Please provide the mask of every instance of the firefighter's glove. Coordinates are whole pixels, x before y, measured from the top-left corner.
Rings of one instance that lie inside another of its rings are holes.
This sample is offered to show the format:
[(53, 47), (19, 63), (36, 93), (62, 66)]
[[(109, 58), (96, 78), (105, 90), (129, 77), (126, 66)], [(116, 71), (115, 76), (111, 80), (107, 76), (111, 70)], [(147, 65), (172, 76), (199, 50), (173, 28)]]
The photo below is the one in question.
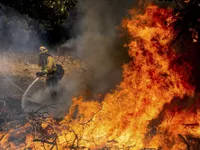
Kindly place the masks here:
[(36, 75), (36, 77), (41, 77), (45, 75), (45, 73), (43, 72), (37, 72)]

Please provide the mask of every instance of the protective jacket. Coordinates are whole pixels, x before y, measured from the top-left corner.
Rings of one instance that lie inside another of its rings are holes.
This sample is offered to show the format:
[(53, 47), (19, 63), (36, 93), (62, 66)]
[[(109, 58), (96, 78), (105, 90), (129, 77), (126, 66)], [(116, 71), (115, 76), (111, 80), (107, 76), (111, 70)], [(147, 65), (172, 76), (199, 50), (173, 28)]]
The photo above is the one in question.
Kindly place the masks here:
[(49, 74), (54, 73), (57, 69), (56, 63), (54, 59), (49, 53), (45, 52), (46, 53), (40, 53), (39, 56), (39, 61), (38, 65), (41, 67), (41, 71), (45, 73), (45, 74)]

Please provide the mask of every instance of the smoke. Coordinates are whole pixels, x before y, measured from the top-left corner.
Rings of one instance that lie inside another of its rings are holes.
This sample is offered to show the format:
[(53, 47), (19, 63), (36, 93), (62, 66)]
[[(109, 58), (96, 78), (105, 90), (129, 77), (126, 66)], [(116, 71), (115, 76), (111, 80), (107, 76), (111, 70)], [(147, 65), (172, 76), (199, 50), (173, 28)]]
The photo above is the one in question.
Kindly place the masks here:
[[(55, 90), (58, 92), (56, 99), (51, 97), (51, 90), (47, 89), (41, 90), (37, 92), (27, 101), (25, 101), (24, 105), (27, 111), (36, 110), (42, 106), (49, 106), (41, 111), (47, 111), (51, 113), (56, 117), (60, 117), (68, 113), (70, 107), (72, 103), (72, 97), (77, 95), (83, 90), (89, 91), (90, 94), (85, 97), (87, 99), (94, 99), (94, 96), (100, 93), (104, 94), (110, 91), (116, 87), (120, 83), (122, 79), (122, 65), (129, 61), (128, 51), (124, 48), (124, 44), (128, 42), (127, 40), (120, 36), (121, 32), (117, 29), (121, 26), (121, 22), (128, 14), (128, 10), (138, 5), (138, 2), (133, 0), (126, 0), (122, 1), (114, 0), (84, 0), (80, 0), (77, 6), (78, 16), (73, 29), (71, 32), (73, 38), (69, 39), (67, 42), (60, 46), (61, 51), (64, 47), (67, 50), (71, 49), (71, 55), (79, 58), (86, 64), (87, 68), (73, 72), (61, 81), (61, 86)], [(54, 105), (54, 108), (50, 107)]]
[[(25, 112), (35, 112), (44, 113), (44, 115), (48, 112), (47, 116), (49, 115), (54, 117), (57, 118), (61, 118), (67, 114), (72, 103), (72, 98), (76, 95), (80, 93), (78, 92), (84, 89), (85, 89), (83, 82), (86, 79), (81, 78), (81, 76), (80, 72), (72, 72), (69, 77), (62, 79), (58, 87), (50, 88), (46, 87), (48, 88), (41, 89), (41, 84), (40, 82), (36, 82), (27, 93), (27, 97), (26, 95), (22, 100), (22, 107)], [(52, 95), (55, 91), (56, 95)]]
[(128, 10), (133, 7), (136, 3), (136, 1), (130, 0), (121, 1), (113, 0), (108, 1), (106, 0), (99, 1), (97, 0), (88, 0), (84, 1), (79, 1), (77, 8), (78, 8), (78, 18), (74, 28), (72, 32), (73, 39), (71, 39), (63, 45), (73, 50), (75, 53), (71, 54), (83, 60), (87, 65), (87, 71), (83, 72), (81, 76), (86, 76), (86, 80), (84, 84), (87, 85), (87, 89), (94, 95), (98, 93), (105, 93), (110, 90), (114, 88), (121, 81), (122, 71), (121, 73), (123, 63), (127, 62), (129, 58), (126, 50), (123, 46), (125, 39), (120, 37), (120, 33), (118, 29), (120, 26), (122, 19), (128, 14)]
[[(73, 38), (70, 39), (59, 48), (62, 50), (65, 46), (67, 50), (72, 49), (72, 55), (79, 58), (86, 64), (87, 68), (85, 69), (80, 69), (73, 72), (61, 81), (61, 86), (57, 90), (58, 94), (56, 98), (52, 98), (49, 89), (41, 90), (40, 92), (36, 92), (29, 100), (24, 103), (24, 105), (27, 109), (27, 111), (31, 111), (28, 108), (36, 110), (40, 106), (50, 105), (56, 103), (55, 108), (47, 112), (53, 112), (54, 116), (59, 117), (63, 115), (69, 111), (69, 108), (72, 103), (72, 97), (76, 96), (82, 91), (89, 91), (90, 94), (85, 97), (87, 99), (92, 99), (95, 95), (100, 93), (103, 94), (115, 88), (117, 84), (119, 84), (122, 79), (122, 65), (129, 60), (128, 51), (124, 48), (125, 40), (120, 35), (118, 28), (121, 24), (122, 19), (128, 14), (128, 10), (132, 8), (136, 3), (136, 1), (130, 0), (126, 0), (122, 1), (114, 0), (107, 1), (107, 0), (86, 0), (78, 2), (77, 9), (78, 13), (77, 20), (71, 33)], [(47, 111), (44, 108), (43, 111)]]
[[(72, 55), (79, 58), (86, 64), (87, 68), (82, 70), (76, 71), (72, 73), (61, 81), (61, 86), (57, 89), (58, 95), (56, 98), (52, 98), (49, 89), (42, 90), (35, 93), (30, 100), (25, 102), (24, 105), (28, 109), (32, 109), (37, 110), (41, 105), (45, 106), (54, 105), (54, 109), (49, 110), (51, 106), (47, 107), (48, 111), (54, 114), (54, 116), (58, 117), (62, 116), (69, 111), (69, 108), (72, 103), (72, 97), (76, 96), (82, 91), (89, 91), (89, 94), (85, 96), (85, 100), (93, 99), (98, 93), (104, 94), (111, 91), (113, 89), (122, 81), (122, 65), (129, 61), (128, 50), (124, 48), (124, 44), (128, 42), (125, 38), (121, 36), (119, 29), (121, 25), (121, 21), (128, 16), (128, 11), (135, 6), (136, 8), (138, 5), (138, 1), (134, 0), (126, 0), (122, 1), (114, 0), (79, 0), (77, 7), (77, 19), (71, 32), (72, 38), (59, 47), (62, 51), (65, 47), (68, 52), (69, 49)], [(147, 5), (140, 0), (140, 10), (142, 7), (141, 5)], [(47, 111), (45, 108), (43, 111)]]
[(39, 27), (37, 23), (38, 22), (34, 20), (29, 18), (27, 15), (22, 15), (17, 12), (11, 8), (7, 7), (4, 6), (0, 4), (0, 39), (1, 37), (0, 45), (0, 49), (4, 51), (13, 50), (11, 51), (24, 50), (32, 50), (37, 47), (41, 41), (41, 40), (39, 37), (38, 31)]
[[(25, 74), (26, 68), (24, 68), (24, 72), (21, 72), (20, 76), (17, 72), (17, 75), (13, 69), (15, 65), (11, 66), (13, 62), (19, 63), (19, 61), (21, 61), (25, 63), (29, 63), (30, 62), (26, 60), (33, 57), (34, 59), (34, 56), (28, 57), (29, 55), (25, 55), (25, 56), (22, 54), (29, 54), (27, 53), (34, 54), (32, 53), (37, 47), (37, 50), (39, 46), (43, 41), (40, 37), (39, 31), (41, 31), (41, 29), (38, 24), (36, 20), (30, 18), (26, 15), (23, 15), (19, 13), (13, 9), (9, 7), (6, 7), (0, 3), (0, 47), (1, 55), (0, 74), (1, 72), (0, 79), (1, 85), (2, 85), (0, 89), (0, 98), (6, 99), (8, 96), (8, 98), (19, 99), (25, 88), (27, 83), (26, 82), (27, 80), (31, 80), (31, 78), (26, 77)], [(22, 71), (20, 64), (19, 67), (19, 71)], [(29, 105), (28, 102), (25, 104)], [(18, 109), (20, 108), (15, 108)]]
[(0, 83), (1, 81), (0, 96), (1, 98), (10, 97), (16, 97), (17, 94), (17, 98), (18, 100), (20, 94), (22, 93), (24, 88), (22, 83), (25, 83), (21, 81), (23, 81), (27, 79), (23, 74), (20, 76), (14, 72), (12, 67), (12, 62), (17, 61), (19, 62), (18, 58), (19, 59), (25, 63), (29, 62), (26, 57), (22, 58), (24, 53), (22, 54), (21, 52), (33, 52), (34, 49), (38, 46), (41, 41), (39, 37), (38, 30), (38, 26), (37, 21), (34, 20), (30, 18), (26, 15), (22, 15), (13, 9), (9, 7), (6, 7), (0, 3), (0, 49), (1, 53), (0, 60), (1, 58), (0, 69)]

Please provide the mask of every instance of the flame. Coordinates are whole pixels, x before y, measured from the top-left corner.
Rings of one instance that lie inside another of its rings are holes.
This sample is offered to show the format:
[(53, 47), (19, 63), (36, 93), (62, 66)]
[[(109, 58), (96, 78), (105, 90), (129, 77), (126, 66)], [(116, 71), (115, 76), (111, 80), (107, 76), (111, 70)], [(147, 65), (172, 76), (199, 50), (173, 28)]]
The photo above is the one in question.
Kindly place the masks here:
[[(123, 81), (118, 85), (114, 91), (106, 94), (102, 103), (95, 101), (84, 101), (84, 97), (78, 97), (73, 99), (73, 104), (71, 108), (71, 113), (60, 122), (56, 123), (52, 118), (44, 119), (40, 126), (44, 129), (51, 127), (46, 134), (51, 135), (56, 133), (56, 137), (48, 138), (52, 142), (47, 142), (43, 145), (41, 140), (36, 140), (40, 135), (36, 135), (25, 133), (26, 137), (25, 143), (17, 144), (9, 140), (10, 133), (17, 131), (9, 131), (0, 143), (0, 147), (7, 149), (22, 149), (27, 148), (44, 149), (44, 145), (48, 149), (73, 149), (77, 148), (82, 149), (101, 149), (105, 148), (116, 149), (129, 149), (138, 150), (146, 148), (153, 148), (158, 149), (160, 146), (164, 149), (185, 149), (186, 145), (177, 137), (180, 133), (184, 135), (188, 133), (198, 135), (200, 132), (199, 128), (192, 130), (184, 128), (184, 126), (178, 127), (178, 123), (183, 122), (184, 116), (191, 116), (187, 120), (198, 124), (198, 121), (193, 119), (190, 111), (166, 110), (165, 114), (163, 115), (165, 119), (161, 119), (159, 125), (156, 126), (156, 132), (152, 134), (151, 125), (153, 120), (156, 120), (164, 109), (164, 106), (172, 101), (181, 101), (186, 95), (191, 96), (194, 94), (194, 87), (189, 83), (191, 68), (187, 63), (180, 61), (181, 57), (170, 47), (170, 43), (177, 34), (167, 20), (172, 17), (173, 9), (168, 9), (160, 8), (156, 6), (148, 6), (142, 14), (138, 14), (135, 10), (130, 10), (131, 18), (123, 20), (122, 27), (127, 30), (130, 37), (130, 42), (126, 45), (129, 49), (128, 52), (133, 61), (123, 66)], [(26, 128), (31, 127), (26, 124)], [(78, 113), (74, 113), (77, 109)], [(56, 142), (56, 147), (53, 143)], [(76, 115), (75, 119), (72, 118)]]

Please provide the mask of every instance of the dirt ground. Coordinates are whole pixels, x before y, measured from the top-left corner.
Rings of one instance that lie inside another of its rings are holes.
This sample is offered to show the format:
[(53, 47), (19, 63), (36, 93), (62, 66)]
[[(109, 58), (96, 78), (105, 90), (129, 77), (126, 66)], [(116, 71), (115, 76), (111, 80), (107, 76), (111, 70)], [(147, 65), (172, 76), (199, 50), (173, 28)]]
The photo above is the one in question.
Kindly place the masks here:
[[(38, 55), (37, 53), (17, 52), (1, 52), (0, 57), (0, 109), (0, 113), (4, 110), (4, 106), (8, 107), (10, 111), (21, 111), (21, 100), (24, 93), (28, 87), (35, 79), (36, 78), (35, 73), (40, 70), (40, 69), (37, 64), (38, 59)], [(65, 77), (70, 74), (73, 70), (78, 69), (84, 68), (83, 63), (81, 63), (81, 61), (74, 58), (70, 56), (61, 56), (53, 55), (57, 63), (62, 65), (65, 71)], [(45, 78), (41, 78), (37, 84), (37, 89), (40, 88), (44, 88), (45, 84)]]

